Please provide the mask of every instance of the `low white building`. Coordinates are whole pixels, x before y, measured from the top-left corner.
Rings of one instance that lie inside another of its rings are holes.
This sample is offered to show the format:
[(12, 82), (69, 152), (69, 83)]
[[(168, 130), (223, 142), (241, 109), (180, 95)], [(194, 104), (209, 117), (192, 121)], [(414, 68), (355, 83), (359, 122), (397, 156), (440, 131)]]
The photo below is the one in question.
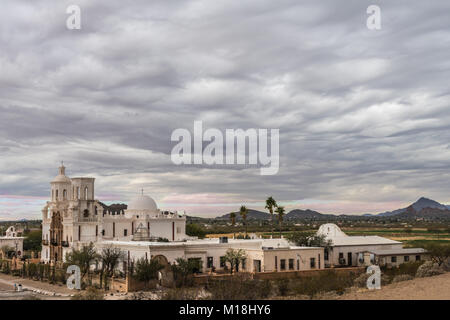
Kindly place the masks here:
[(324, 249), (316, 247), (300, 247), (292, 246), (284, 239), (261, 239), (243, 240), (245, 239), (216, 239), (192, 240), (181, 242), (175, 242), (121, 241), (103, 241), (96, 244), (99, 249), (110, 246), (118, 248), (125, 252), (126, 258), (122, 266), (124, 271), (130, 262), (143, 258), (151, 259), (156, 258), (165, 263), (174, 263), (177, 258), (201, 260), (202, 264), (201, 272), (207, 272), (214, 270), (222, 270), (226, 268), (224, 257), (228, 249), (241, 249), (245, 250), (246, 258), (244, 265), (240, 268), (241, 271), (254, 272), (275, 272), (301, 270), (324, 269), (323, 259)]
[(0, 236), (0, 254), (5, 255), (8, 253), (4, 251), (14, 252), (14, 256), (15, 255), (19, 258), (22, 256), (23, 252), (23, 243), (24, 237), (19, 237), (16, 229), (14, 226), (10, 226), (6, 231), (5, 236)]
[[(325, 249), (325, 255), (324, 260), (327, 267), (339, 267), (348, 266), (369, 265), (376, 262), (383, 262), (384, 260), (379, 260), (374, 258), (375, 255), (380, 256), (389, 256), (395, 252), (399, 255), (413, 255), (413, 253), (409, 254), (409, 251), (422, 254), (424, 250), (419, 248), (409, 249), (403, 249), (402, 242), (397, 241), (378, 236), (349, 236), (342, 232), (336, 224), (322, 224), (316, 234), (325, 236), (325, 240), (331, 240), (332, 243), (330, 247)], [(414, 254), (415, 261), (417, 254)], [(392, 265), (398, 265), (396, 263)]]

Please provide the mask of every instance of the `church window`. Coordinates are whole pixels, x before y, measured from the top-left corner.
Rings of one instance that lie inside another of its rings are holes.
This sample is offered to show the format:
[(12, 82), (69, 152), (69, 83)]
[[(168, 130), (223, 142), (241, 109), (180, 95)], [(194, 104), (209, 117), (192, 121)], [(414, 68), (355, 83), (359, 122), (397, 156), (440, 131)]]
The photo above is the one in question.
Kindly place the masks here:
[(80, 189), (81, 188), (77, 187), (77, 198), (75, 199), (79, 200), (80, 198)]
[(56, 200), (58, 200), (58, 190), (56, 190)]
[(83, 216), (86, 218), (89, 217), (89, 210), (87, 209), (86, 208), (83, 212)]
[(67, 191), (65, 188), (63, 191), (63, 200), (67, 200)]
[(127, 231), (129, 230), (125, 229), (124, 230), (124, 235), (126, 238), (127, 235)]
[(87, 200), (88, 200), (88, 187), (85, 187), (84, 192), (84, 199)]

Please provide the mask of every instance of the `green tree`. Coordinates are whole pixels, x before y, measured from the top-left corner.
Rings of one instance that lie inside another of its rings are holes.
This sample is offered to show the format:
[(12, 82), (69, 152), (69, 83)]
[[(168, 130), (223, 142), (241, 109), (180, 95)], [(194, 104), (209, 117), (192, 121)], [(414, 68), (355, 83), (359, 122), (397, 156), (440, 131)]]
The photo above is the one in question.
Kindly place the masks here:
[(136, 262), (135, 271), (134, 277), (138, 280), (140, 281), (147, 282), (154, 279), (158, 279), (157, 278), (158, 271), (163, 270), (164, 266), (160, 264), (157, 260), (153, 259), (149, 260), (145, 258), (141, 258)]
[(28, 233), (23, 242), (23, 249), (26, 251), (41, 251), (42, 247), (42, 230), (35, 230)]
[(428, 243), (424, 245), (424, 247), (429, 255), (431, 260), (436, 263), (440, 266), (446, 262), (450, 257), (450, 245), (446, 244)]
[(281, 239), (282, 231), (282, 225), (283, 219), (285, 212), (285, 208), (282, 206), (277, 206), (276, 211), (278, 215), (278, 219), (279, 227), (280, 237)]
[(234, 227), (235, 229), (236, 219), (236, 214), (235, 212), (231, 212), (230, 215), (231, 224), (233, 228), (233, 238), (235, 238), (235, 231)]
[(327, 240), (325, 236), (323, 235), (318, 235), (313, 232), (294, 232), (287, 236), (288, 240), (293, 243), (297, 246), (312, 247), (324, 247), (328, 248), (332, 246), (332, 242), (331, 240)]
[(245, 238), (247, 238), (247, 218), (248, 210), (245, 206), (241, 206), (240, 209), (240, 214), (242, 218), (245, 228)]
[(266, 205), (265, 208), (268, 209), (271, 216), (271, 235), (273, 239), (273, 215), (274, 209), (277, 205), (277, 204), (273, 197), (271, 196), (269, 197), (268, 197), (266, 201)]
[(186, 260), (182, 258), (177, 258), (174, 264), (171, 265), (171, 269), (173, 273), (175, 282), (178, 287), (183, 287), (188, 285), (192, 285), (192, 276), (197, 270), (201, 269), (201, 260), (191, 259)]
[(234, 269), (237, 273), (239, 270), (239, 265), (243, 263), (246, 259), (246, 254), (245, 250), (241, 249), (239, 249), (235, 250), (230, 248), (226, 252), (225, 257), (224, 255), (224, 260), (230, 264), (230, 273), (233, 273)]
[(205, 237), (206, 233), (206, 232), (203, 227), (202, 228), (199, 224), (191, 223), (186, 225), (186, 234), (190, 236), (196, 236), (201, 239)]
[(99, 255), (97, 254), (92, 241), (89, 245), (85, 245), (79, 250), (73, 248), (72, 251), (66, 254), (66, 260), (68, 264), (72, 264), (80, 266), (81, 277), (82, 281), (84, 279), (85, 275), (89, 273), (92, 264), (99, 259)]
[(104, 284), (105, 290), (107, 287), (107, 280), (113, 276), (114, 272), (120, 261), (123, 261), (125, 258), (125, 252), (119, 249), (120, 248), (115, 248), (111, 245), (106, 247), (102, 249), (102, 251), (99, 256), (99, 260), (101, 261), (100, 280), (100, 289)]

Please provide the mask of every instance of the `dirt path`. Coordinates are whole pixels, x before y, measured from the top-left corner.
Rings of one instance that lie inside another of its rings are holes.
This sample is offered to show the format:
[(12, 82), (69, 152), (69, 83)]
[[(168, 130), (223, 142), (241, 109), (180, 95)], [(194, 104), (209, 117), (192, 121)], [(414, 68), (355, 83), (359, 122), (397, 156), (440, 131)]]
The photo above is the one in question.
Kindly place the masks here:
[(35, 292), (41, 293), (48, 296), (52, 296), (67, 297), (75, 293), (65, 286), (53, 285), (48, 283), (26, 279), (21, 278), (3, 274), (0, 274), (0, 291), (8, 291), (13, 289), (14, 283), (18, 284), (22, 284), (23, 288)]
[(424, 278), (416, 278), (412, 280), (396, 283), (383, 287), (379, 290), (370, 291), (367, 289), (355, 289), (351, 292), (339, 297), (339, 300), (450, 300), (450, 273), (437, 276)]

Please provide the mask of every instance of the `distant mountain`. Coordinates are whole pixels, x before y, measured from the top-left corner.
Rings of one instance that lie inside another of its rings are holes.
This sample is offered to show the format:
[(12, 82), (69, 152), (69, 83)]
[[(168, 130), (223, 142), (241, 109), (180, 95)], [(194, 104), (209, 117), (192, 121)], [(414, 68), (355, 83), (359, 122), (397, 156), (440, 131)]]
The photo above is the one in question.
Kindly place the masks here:
[(286, 220), (291, 220), (312, 219), (317, 219), (330, 218), (334, 218), (337, 216), (326, 214), (322, 214), (316, 211), (315, 211), (308, 209), (304, 210), (298, 209), (294, 209), (287, 213), (285, 217)]
[(397, 215), (400, 218), (433, 218), (431, 219), (440, 218), (449, 219), (450, 217), (450, 210), (446, 208), (445, 209), (441, 209), (440, 207), (431, 208), (431, 207), (422, 208), (417, 210), (411, 205), (403, 212)]
[[(248, 220), (252, 219), (259, 220), (268, 220), (270, 219), (270, 215), (269, 213), (256, 210), (252, 209), (248, 209), (247, 218)], [(230, 220), (230, 213), (229, 213), (222, 216), (216, 218), (216, 219), (225, 220)], [(242, 219), (239, 213), (240, 212), (235, 212), (236, 214), (236, 220), (240, 220)]]
[(449, 206), (447, 206), (433, 200), (423, 197), (419, 199), (414, 203), (408, 207), (378, 214), (377, 216), (383, 217), (387, 217), (399, 215), (405, 213), (409, 208), (409, 215), (411, 215), (411, 210), (412, 208), (415, 212), (419, 212), (427, 208), (439, 210), (436, 212), (439, 213), (439, 211), (449, 210)]

